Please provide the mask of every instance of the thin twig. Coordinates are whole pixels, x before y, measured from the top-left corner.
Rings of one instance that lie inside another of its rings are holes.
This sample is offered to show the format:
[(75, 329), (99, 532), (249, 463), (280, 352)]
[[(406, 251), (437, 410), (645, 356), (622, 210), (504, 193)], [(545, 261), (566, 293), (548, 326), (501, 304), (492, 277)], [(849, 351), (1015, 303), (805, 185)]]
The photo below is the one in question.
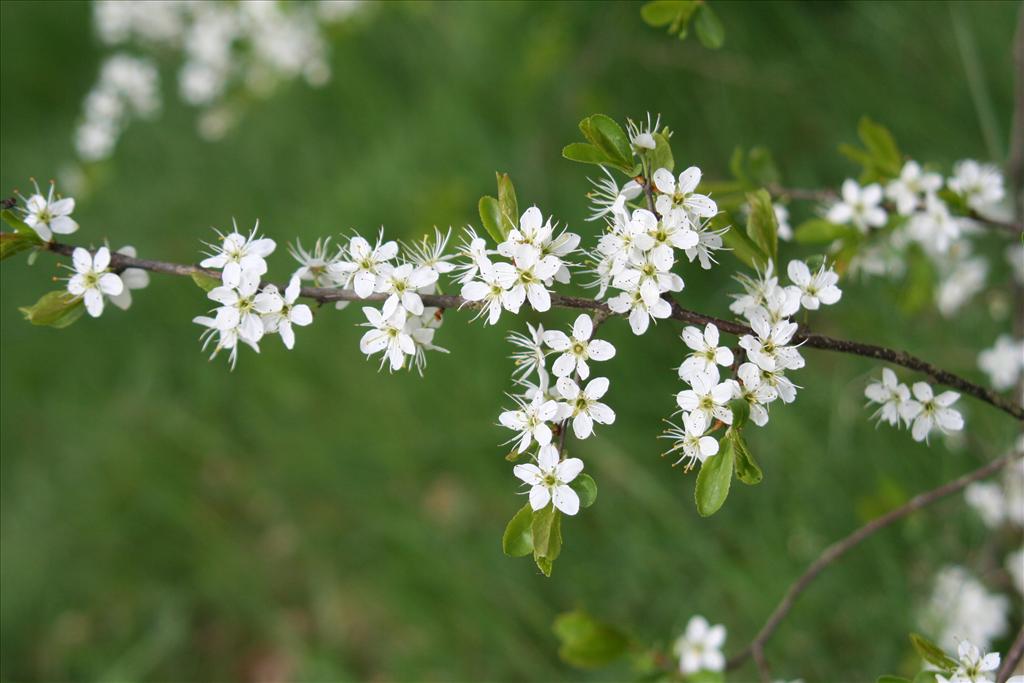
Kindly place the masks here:
[[(808, 347), (877, 359), (907, 368), (930, 376), (937, 382), (983, 401), (1024, 422), (1024, 408), (1008, 398), (901, 350), (830, 337), (801, 329), (792, 340)], [(219, 279), (220, 272), (195, 266), (135, 258), (112, 252), (110, 266), (115, 271), (133, 268), (181, 276), (202, 275)], [(673, 300), (671, 318), (680, 322), (698, 325), (713, 323), (722, 331), (739, 336), (755, 333), (749, 326), (683, 308)], [(301, 295), (321, 303), (343, 301), (381, 302), (388, 297), (380, 292), (361, 299), (353, 290), (336, 288), (302, 287)], [(618, 314), (610, 310), (606, 303), (590, 299), (551, 294), (551, 306), (589, 311), (607, 317)], [(456, 295), (422, 294), (421, 298), (425, 306), (446, 309), (478, 306)], [(59, 254), (70, 255), (75, 246), (50, 241), (44, 248)]]
[(762, 649), (791, 609), (797, 599), (821, 572), (845, 554), (875, 533), (910, 514), (963, 489), (972, 483), (996, 473), (1015, 458), (1022, 457), (1023, 453), (1014, 453), (995, 460), (963, 476), (917, 496), (898, 508), (869, 522), (841, 540), (834, 543), (824, 550), (807, 569), (790, 587), (783, 598), (750, 644), (727, 662), (727, 669), (733, 669), (739, 666), (757, 650)]
[(1013, 675), (1016, 668), (1024, 655), (1024, 626), (1022, 626), (1002, 663), (996, 678), (997, 683), (1005, 683)]

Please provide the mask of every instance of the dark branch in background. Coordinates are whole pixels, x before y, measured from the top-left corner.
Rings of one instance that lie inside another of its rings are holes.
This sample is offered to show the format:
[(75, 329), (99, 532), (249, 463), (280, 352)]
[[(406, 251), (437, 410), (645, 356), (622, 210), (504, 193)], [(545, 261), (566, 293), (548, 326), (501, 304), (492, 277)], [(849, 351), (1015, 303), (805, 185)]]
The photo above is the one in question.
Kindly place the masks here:
[(998, 683), (1005, 683), (1014, 672), (1016, 667), (1024, 656), (1024, 626), (1022, 626), (1002, 663), (998, 671), (996, 681)]
[[(937, 382), (985, 402), (1024, 422), (1024, 408), (1006, 397), (900, 350), (830, 337), (801, 329), (794, 337), (794, 341), (808, 347), (877, 359), (907, 368), (930, 376)], [(110, 268), (116, 271), (133, 268), (181, 276), (204, 275), (216, 279), (220, 279), (220, 272), (195, 266), (135, 258), (112, 252)], [(671, 318), (680, 322), (698, 325), (713, 323), (722, 331), (739, 336), (754, 333), (750, 327), (741, 323), (725, 320), (683, 308), (673, 300)], [(301, 295), (323, 303), (335, 301), (351, 301), (380, 302), (387, 298), (387, 294), (374, 294), (364, 299), (359, 298), (351, 289), (302, 287)], [(590, 311), (606, 317), (620, 314), (611, 311), (605, 303), (590, 299), (567, 296), (551, 293), (551, 304), (557, 307)], [(425, 306), (447, 309), (470, 307), (476, 305), (456, 295), (434, 295), (422, 294), (421, 298)], [(45, 245), (48, 250), (70, 256), (75, 246), (52, 242)]]
[[(828, 203), (838, 200), (838, 195), (832, 190), (823, 190), (786, 187), (774, 184), (768, 186), (769, 194), (778, 197), (784, 197), (800, 201), (806, 201)], [(970, 210), (967, 217), (984, 226), (1007, 232), (1016, 236), (1024, 235), (1024, 225), (1020, 221), (1019, 217), (1012, 221), (1005, 221), (983, 215), (974, 210)], [(1012, 172), (1008, 175), (1012, 186), (1019, 188), (1019, 178), (1015, 178)], [(885, 203), (886, 208), (891, 211), (894, 209), (893, 204)], [(1016, 191), (1011, 188), (1011, 192)]]
[(922, 508), (963, 489), (970, 484), (994, 474), (1024, 453), (1015, 453), (995, 460), (971, 472), (930, 491), (920, 494), (898, 508), (869, 522), (841, 540), (834, 543), (824, 550), (808, 568), (791, 586), (781, 601), (750, 644), (727, 662), (727, 669), (735, 669), (751, 656), (760, 652), (791, 609), (796, 600), (808, 587), (821, 572), (849, 551), (878, 531)]

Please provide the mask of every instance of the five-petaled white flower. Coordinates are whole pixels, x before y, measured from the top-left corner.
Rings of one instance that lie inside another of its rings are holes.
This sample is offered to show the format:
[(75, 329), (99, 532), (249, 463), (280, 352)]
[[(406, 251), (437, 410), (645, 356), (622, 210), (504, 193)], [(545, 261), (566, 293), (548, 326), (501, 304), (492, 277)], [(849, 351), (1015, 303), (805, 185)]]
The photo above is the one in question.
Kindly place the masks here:
[(978, 211), (982, 211), (1002, 201), (1005, 194), (1003, 177), (996, 165), (988, 164), (982, 164), (973, 160), (962, 160), (954, 165), (954, 175), (947, 181), (948, 187), (966, 199), (967, 205)]
[(377, 245), (373, 246), (364, 238), (357, 235), (350, 240), (348, 247), (348, 260), (340, 260), (329, 265), (328, 269), (334, 279), (344, 287), (351, 286), (359, 297), (365, 299), (373, 293), (379, 276), (392, 268), (390, 261), (398, 254), (398, 244), (394, 241), (383, 242), (383, 229), (378, 237)]
[(282, 304), (281, 298), (276, 289), (260, 292), (260, 273), (254, 269), (246, 269), (240, 273), (237, 287), (223, 285), (210, 290), (207, 297), (221, 305), (216, 312), (217, 327), (222, 330), (236, 329), (239, 337), (254, 347), (266, 333), (262, 316), (280, 311)]
[(652, 124), (651, 115), (648, 111), (646, 118), (646, 123), (641, 122), (639, 125), (631, 119), (627, 119), (627, 132), (634, 153), (638, 153), (644, 150), (654, 150), (656, 147), (656, 142), (652, 134), (659, 132), (660, 124), (660, 115), (659, 113)]
[(203, 260), (200, 265), (205, 268), (218, 268), (222, 270), (222, 283), (228, 287), (238, 287), (243, 271), (252, 271), (261, 277), (267, 270), (265, 258), (271, 254), (276, 247), (275, 241), (268, 238), (258, 238), (256, 235), (259, 225), (258, 221), (248, 237), (238, 232), (236, 224), (232, 233), (222, 237), (221, 245), (212, 245), (216, 250), (211, 256)]
[(368, 356), (380, 352), (384, 353), (380, 368), (389, 360), (391, 370), (396, 371), (403, 367), (406, 355), (415, 357), (417, 347), (412, 337), (406, 330), (407, 311), (403, 308), (396, 308), (390, 316), (386, 317), (377, 309), (364, 306), (363, 311), (368, 321), (362, 325), (371, 328), (360, 340), (360, 351)]
[(843, 182), (841, 193), (841, 200), (834, 204), (827, 212), (827, 220), (833, 223), (842, 224), (852, 224), (863, 232), (867, 232), (870, 227), (882, 227), (887, 221), (886, 211), (880, 205), (882, 198), (882, 188), (877, 184), (872, 184), (862, 187), (853, 179), (848, 179)]
[(768, 371), (803, 368), (805, 362), (795, 346), (787, 346), (798, 329), (798, 324), (784, 320), (771, 325), (767, 312), (758, 308), (749, 318), (752, 329), (757, 336), (745, 335), (740, 338), (739, 345), (746, 350), (750, 360), (764, 370)]
[(294, 334), (293, 325), (306, 326), (312, 323), (313, 318), (312, 313), (308, 305), (295, 303), (299, 296), (301, 288), (300, 279), (297, 275), (293, 275), (283, 294), (278, 294), (276, 286), (268, 284), (264, 289), (264, 293), (280, 296), (280, 308), (265, 315), (263, 319), (266, 332), (279, 334), (286, 348), (290, 349), (294, 347)]
[(905, 384), (899, 383), (896, 375), (890, 368), (883, 368), (881, 380), (867, 385), (864, 392), (866, 397), (871, 402), (879, 404), (879, 407), (873, 416), (893, 426), (898, 426), (903, 415), (904, 406), (910, 399), (910, 390)]
[(593, 433), (593, 423), (606, 424), (612, 424), (616, 418), (613, 410), (605, 404), (598, 402), (609, 389), (609, 380), (601, 377), (596, 378), (588, 382), (585, 388), (581, 390), (575, 381), (567, 377), (562, 377), (555, 383), (559, 393), (566, 401), (563, 405), (562, 415), (567, 419), (571, 418), (574, 433), (577, 438), (582, 440), (588, 438)]
[(990, 683), (994, 680), (993, 676), (998, 669), (1001, 659), (999, 654), (994, 652), (988, 653), (983, 656), (978, 648), (967, 640), (962, 640), (958, 647), (958, 667), (952, 674), (951, 678), (947, 678), (941, 674), (936, 674), (936, 680), (940, 683)]
[(669, 423), (669, 427), (661, 437), (673, 440), (673, 444), (666, 454), (681, 451), (682, 455), (672, 464), (675, 466), (685, 461), (684, 470), (688, 471), (698, 462), (703, 463), (707, 458), (719, 453), (719, 443), (715, 438), (706, 434), (709, 421), (705, 412), (695, 411), (684, 415), (682, 427)]
[(702, 670), (713, 671), (722, 671), (725, 666), (725, 658), (721, 650), (726, 638), (726, 628), (722, 625), (711, 626), (703, 616), (698, 615), (691, 618), (683, 635), (677, 639), (673, 647), (673, 651), (679, 658), (679, 669), (682, 674), (692, 674)]
[(716, 383), (702, 374), (696, 374), (690, 381), (692, 389), (680, 391), (676, 396), (677, 404), (682, 411), (686, 413), (696, 412), (703, 413), (710, 424), (712, 417), (726, 424), (732, 424), (733, 415), (728, 403), (738, 395), (738, 386), (734, 379)]
[(640, 289), (635, 290), (622, 292), (608, 300), (608, 306), (612, 311), (622, 314), (628, 313), (631, 328), (636, 335), (643, 335), (648, 328), (651, 319), (664, 319), (671, 316), (671, 306), (669, 302), (659, 297), (649, 304), (645, 301)]
[(492, 325), (499, 320), (502, 308), (517, 314), (521, 306), (522, 300), (512, 295), (506, 285), (515, 278), (515, 270), (509, 263), (492, 263), (486, 259), (480, 263), (478, 275), (480, 279), (471, 279), (464, 282), (461, 292), (464, 299), (471, 302), (483, 302), (476, 318), (487, 315), (487, 322)]
[(559, 412), (559, 404), (552, 400), (546, 400), (543, 396), (537, 395), (528, 403), (517, 397), (512, 397), (520, 407), (515, 410), (505, 411), (500, 414), (499, 419), (500, 424), (519, 433), (518, 440), (517, 452), (522, 453), (529, 447), (531, 440), (535, 440), (541, 447), (551, 443), (552, 432), (547, 422), (554, 420)]
[[(120, 294), (114, 295), (107, 295), (111, 302), (123, 310), (127, 310), (131, 306), (132, 300), (130, 290), (146, 288), (150, 280), (148, 272), (138, 268), (126, 268), (119, 275), (123, 284), (123, 288)], [(137, 254), (135, 248), (129, 244), (117, 250), (117, 253), (134, 258)]]
[(55, 234), (71, 234), (78, 230), (79, 226), (75, 220), (70, 217), (75, 207), (75, 200), (70, 197), (54, 199), (55, 187), (52, 182), (47, 196), (43, 196), (33, 179), (36, 191), (25, 202), (23, 222), (35, 231), (42, 241), (49, 242)]
[(710, 197), (694, 192), (701, 181), (701, 170), (694, 165), (679, 174), (677, 182), (671, 171), (665, 168), (657, 169), (651, 177), (657, 190), (663, 194), (659, 199), (662, 204), (658, 212), (664, 215), (668, 212), (663, 210), (673, 205), (685, 208), (690, 214), (705, 218), (714, 217), (718, 212), (717, 205)]
[(561, 267), (561, 260), (553, 255), (539, 258), (538, 251), (533, 249), (522, 249), (517, 251), (513, 258), (514, 268), (496, 269), (501, 284), (508, 289), (507, 295), (503, 297), (503, 303), (506, 309), (518, 308), (525, 300), (529, 300), (531, 307), (538, 312), (545, 312), (551, 308), (550, 294), (545, 283), (551, 280)]
[(905, 402), (902, 411), (902, 418), (912, 425), (912, 436), (916, 442), (927, 441), (929, 434), (933, 428), (937, 428), (944, 434), (962, 430), (964, 425), (963, 417), (956, 409), (949, 407), (961, 397), (958, 392), (946, 391), (935, 397), (932, 387), (925, 382), (915, 382), (912, 388), (914, 398)]
[(903, 165), (899, 177), (891, 181), (886, 188), (886, 196), (896, 203), (897, 211), (900, 215), (909, 215), (920, 206), (923, 197), (934, 194), (942, 187), (943, 181), (942, 177), (939, 173), (924, 172), (918, 162), (910, 160)]
[(411, 263), (406, 263), (396, 267), (384, 269), (378, 278), (376, 286), (376, 292), (389, 294), (382, 308), (382, 313), (385, 317), (389, 317), (393, 311), (401, 305), (412, 315), (422, 315), (424, 307), (418, 290), (428, 287), (438, 281), (438, 273), (430, 268), (422, 267), (418, 268)]
[(678, 370), (679, 377), (685, 381), (690, 382), (693, 376), (700, 374), (706, 376), (710, 382), (718, 383), (720, 377), (717, 365), (726, 366), (732, 365), (734, 359), (732, 351), (728, 347), (718, 346), (719, 340), (719, 329), (712, 323), (708, 323), (705, 327), (703, 332), (697, 327), (691, 326), (685, 327), (681, 334), (682, 340), (693, 352), (684, 361)]
[(78, 247), (72, 253), (72, 257), (75, 273), (68, 281), (67, 290), (71, 295), (82, 298), (88, 313), (93, 317), (101, 316), (104, 306), (104, 295), (112, 297), (121, 294), (125, 287), (120, 277), (116, 274), (109, 272), (110, 254), (108, 247), (101, 247), (94, 254), (90, 254), (86, 249)]
[(521, 464), (514, 467), (513, 472), (515, 476), (530, 486), (529, 499), (532, 510), (543, 510), (551, 501), (556, 509), (567, 515), (574, 515), (578, 512), (580, 502), (577, 494), (569, 485), (580, 473), (585, 465), (579, 458), (568, 458), (560, 462), (557, 448), (550, 444), (540, 448), (537, 458), (537, 464)]
[(1024, 372), (1024, 340), (1014, 340), (1011, 336), (1003, 334), (998, 337), (993, 347), (983, 350), (978, 356), (978, 365), (988, 376), (994, 388), (1001, 391), (1013, 387)]
[(577, 371), (580, 378), (586, 380), (591, 372), (586, 360), (605, 361), (615, 356), (615, 347), (608, 342), (597, 339), (591, 339), (593, 332), (593, 323), (589, 315), (581, 314), (574, 323), (571, 337), (558, 330), (545, 331), (543, 338), (545, 344), (555, 351), (561, 353), (552, 366), (553, 373), (559, 377), (566, 377)]
[(821, 304), (832, 305), (840, 300), (842, 292), (836, 285), (840, 276), (823, 263), (816, 273), (811, 273), (805, 262), (797, 260), (791, 260), (788, 265), (787, 270), (789, 278), (802, 293), (800, 302), (804, 308), (811, 310), (817, 310)]

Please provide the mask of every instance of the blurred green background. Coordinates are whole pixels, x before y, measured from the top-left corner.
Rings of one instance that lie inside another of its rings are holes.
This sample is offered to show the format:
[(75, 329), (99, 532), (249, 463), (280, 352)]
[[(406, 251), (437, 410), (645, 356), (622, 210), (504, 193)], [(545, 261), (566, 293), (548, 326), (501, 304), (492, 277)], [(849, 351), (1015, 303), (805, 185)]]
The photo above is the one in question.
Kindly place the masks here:
[[(358, 353), (359, 310), (323, 310), (290, 353), (272, 339), (258, 356), (244, 350), (235, 373), (201, 353), (191, 318), (209, 306), (190, 282), (157, 275), (127, 314), (114, 309), (62, 331), (30, 327), (16, 311), (50, 288), (56, 260), (44, 255), (29, 269), (19, 257), (2, 266), (0, 674), (2, 680), (622, 680), (627, 667), (582, 673), (559, 662), (550, 623), (557, 613), (580, 606), (649, 640), (667, 642), (695, 612), (728, 626), (730, 652), (752, 637), (789, 583), (824, 546), (875, 514), (1003, 452), (1014, 424), (983, 404), (963, 399), (971, 439), (961, 449), (914, 444), (907, 433), (872, 427), (862, 406), (862, 388), (874, 363), (810, 350), (797, 403), (751, 437), (767, 473), (763, 486), (735, 488), (720, 514), (700, 520), (692, 502), (693, 481), (659, 457), (661, 420), (672, 412), (683, 348), (671, 323), (636, 339), (620, 320), (602, 328), (620, 352), (605, 367), (618, 422), (574, 450), (601, 486), (597, 505), (564, 524), (565, 548), (549, 580), (528, 561), (501, 555), (501, 529), (521, 503), (496, 421), (510, 383), (505, 332), (524, 325), (506, 316), (496, 330), (469, 323), (469, 314), (450, 312), (437, 340), (452, 353), (432, 356), (425, 376), (380, 373)], [(296, 82), (251, 109), (223, 141), (206, 144), (194, 132), (194, 112), (177, 101), (167, 63), (163, 117), (129, 127), (98, 191), (77, 204), (78, 242), (134, 243), (141, 255), (190, 263), (213, 227), (255, 222), (280, 243), (357, 230), (411, 238), (433, 227), (476, 223), (476, 198), (493, 190), (495, 169), (511, 172), (522, 204), (535, 203), (593, 241), (585, 200), (587, 169), (559, 158), (561, 145), (577, 139), (576, 121), (597, 110), (621, 118), (659, 111), (673, 128), (677, 164), (698, 163), (708, 178), (724, 177), (734, 145), (768, 144), (791, 186), (835, 185), (856, 170), (835, 152), (865, 113), (890, 126), (906, 154), (946, 165), (961, 157), (1004, 159), (1012, 99), (1011, 46), (1017, 3), (718, 3), (728, 42), (715, 53), (643, 25), (637, 3), (427, 3), (366, 7), (332, 43), (332, 83), (318, 91)], [(939, 565), (960, 561), (980, 572), (985, 530), (958, 498), (876, 536), (805, 593), (766, 651), (779, 677), (859, 681), (916, 665), (905, 640)], [(49, 179), (72, 153), (70, 134), (101, 57), (87, 4), (6, 1), (0, 4), (0, 188), (26, 190), (29, 176)], [(979, 381), (975, 354), (1009, 326), (981, 299), (950, 322), (928, 310), (905, 315), (894, 284), (846, 282), (842, 304), (815, 314), (812, 325), (825, 332), (913, 350)], [(709, 274), (686, 267), (685, 305), (727, 315), (730, 259)], [(270, 260), (271, 277), (284, 277), (293, 266), (282, 247)], [(571, 312), (526, 317), (563, 325)], [(787, 244), (784, 258), (804, 254)]]

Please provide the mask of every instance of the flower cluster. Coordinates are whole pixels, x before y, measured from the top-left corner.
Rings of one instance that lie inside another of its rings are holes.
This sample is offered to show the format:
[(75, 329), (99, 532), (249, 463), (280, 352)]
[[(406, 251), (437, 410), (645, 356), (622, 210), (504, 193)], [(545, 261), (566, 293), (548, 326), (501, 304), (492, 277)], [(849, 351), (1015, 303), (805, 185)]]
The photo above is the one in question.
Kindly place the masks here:
[[(146, 119), (153, 117), (160, 109), (159, 75), (156, 66), (151, 60), (126, 54), (115, 54), (104, 61), (97, 82), (87, 95), (83, 103), (81, 120), (76, 129), (74, 141), (78, 155), (85, 161), (95, 161), (109, 157), (122, 133), (134, 117)], [(155, 6), (150, 3), (146, 3), (149, 12)]]
[[(576, 251), (580, 241), (579, 235), (565, 230), (560, 230), (534, 206), (526, 210), (519, 219), (518, 227), (510, 230), (495, 252), (486, 249), (486, 242), (470, 229), (460, 254), (466, 259), (459, 267), (461, 271), (462, 296), (468, 301), (480, 303), (480, 316), (486, 316), (486, 323), (495, 324), (504, 309), (516, 315), (525, 301), (536, 311), (543, 312), (551, 308), (550, 288), (556, 281), (563, 284), (570, 283), (570, 267), (575, 265), (566, 259)], [(496, 260), (497, 255), (510, 261)]]
[[(523, 393), (510, 396), (517, 405), (515, 409), (502, 412), (499, 417), (500, 424), (516, 433), (512, 440), (519, 455), (536, 445), (535, 464), (521, 464), (514, 467), (514, 475), (530, 487), (529, 499), (532, 509), (541, 510), (550, 502), (564, 514), (575, 515), (579, 508), (579, 497), (570, 484), (584, 468), (579, 458), (561, 458), (560, 447), (553, 443), (554, 436), (571, 426), (577, 439), (584, 440), (593, 434), (594, 424), (613, 424), (615, 412), (601, 401), (609, 387), (609, 380), (603, 377), (594, 378), (581, 385), (582, 381), (590, 376), (589, 361), (606, 361), (615, 355), (615, 348), (606, 341), (593, 338), (594, 324), (589, 315), (581, 314), (575, 321), (569, 334), (529, 327), (529, 335), (515, 334), (509, 340), (521, 349), (513, 355), (518, 368), (513, 377)], [(557, 355), (551, 370), (556, 379), (553, 387), (547, 367), (548, 355)]]
[(297, 302), (300, 292), (300, 280), (294, 275), (282, 294), (274, 284), (261, 285), (261, 278), (267, 271), (266, 259), (277, 247), (273, 239), (257, 237), (258, 223), (247, 237), (238, 231), (237, 227), (230, 233), (222, 236), (219, 244), (211, 245), (212, 253), (200, 263), (203, 268), (220, 269), (221, 284), (209, 290), (208, 298), (220, 305), (212, 310), (212, 316), (197, 316), (192, 321), (207, 328), (203, 333), (204, 347), (216, 338), (212, 357), (222, 350), (227, 350), (231, 367), (235, 367), (239, 346), (244, 343), (259, 353), (259, 343), (266, 334), (278, 333), (286, 347), (290, 349), (295, 345), (293, 325), (304, 326), (312, 323), (312, 313), (308, 306)]
[(936, 396), (931, 385), (923, 381), (914, 383), (911, 391), (905, 384), (900, 383), (892, 370), (884, 367), (881, 379), (866, 385), (865, 395), (869, 402), (879, 406), (873, 416), (895, 427), (908, 426), (915, 441), (927, 441), (932, 430), (938, 429), (943, 435), (962, 430), (964, 425), (963, 416), (951, 405), (959, 399), (960, 393), (946, 390)]
[[(716, 203), (709, 197), (696, 191), (701, 179), (701, 170), (691, 166), (677, 177), (664, 167), (652, 173), (654, 211), (644, 208), (630, 208), (627, 202), (638, 197), (642, 188), (633, 180), (619, 190), (611, 179), (595, 184), (599, 190), (591, 196), (595, 206), (594, 218), (604, 217), (608, 226), (591, 256), (595, 264), (592, 271), (599, 298), (604, 298), (609, 287), (619, 292), (606, 300), (610, 309), (621, 314), (627, 314), (633, 332), (638, 335), (645, 333), (651, 321), (671, 316), (671, 304), (664, 297), (665, 293), (682, 291), (685, 283), (681, 276), (672, 271), (678, 250), (684, 253), (689, 261), (697, 260), (705, 270), (714, 262), (713, 252), (723, 247), (722, 230), (716, 231), (709, 228), (709, 220), (719, 213)], [(634, 135), (634, 144), (643, 147), (643, 132)]]
[(940, 284), (936, 292), (936, 302), (943, 315), (952, 315), (983, 287), (988, 269), (985, 259), (972, 255), (970, 242), (964, 238), (977, 231), (973, 219), (954, 214), (953, 202), (960, 211), (976, 216), (998, 215), (999, 205), (1006, 195), (1002, 176), (996, 167), (971, 160), (963, 160), (954, 165), (953, 173), (948, 179), (935, 172), (925, 170), (917, 161), (908, 160), (897, 175), (884, 186), (877, 183), (862, 186), (852, 179), (844, 180), (839, 199), (826, 210), (825, 217), (832, 223), (854, 226), (863, 233), (874, 232), (879, 236), (864, 247), (851, 263), (851, 269), (867, 274), (899, 276), (903, 274), (906, 248), (916, 243), (940, 275)]

